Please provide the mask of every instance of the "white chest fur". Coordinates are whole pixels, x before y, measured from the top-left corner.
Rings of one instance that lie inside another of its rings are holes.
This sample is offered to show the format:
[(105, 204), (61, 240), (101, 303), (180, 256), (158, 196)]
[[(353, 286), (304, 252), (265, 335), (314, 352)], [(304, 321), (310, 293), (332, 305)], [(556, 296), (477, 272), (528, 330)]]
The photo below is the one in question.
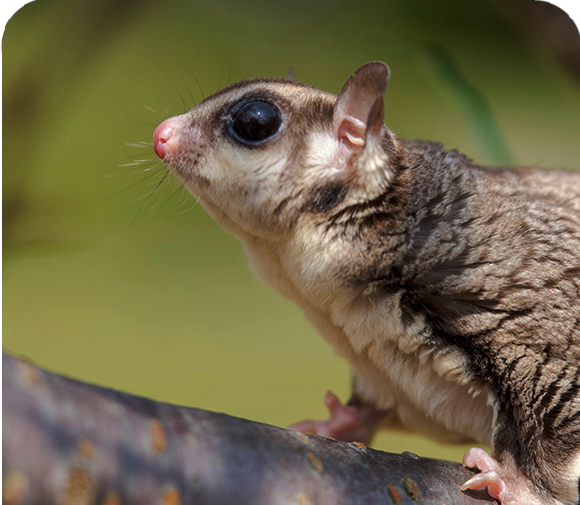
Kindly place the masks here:
[[(423, 325), (419, 319), (415, 325), (404, 327), (401, 320), (398, 294), (377, 304), (375, 299), (352, 296), (332, 279), (332, 271), (340, 264), (330, 250), (316, 256), (319, 261), (305, 260), (305, 247), (287, 246), (283, 249), (291, 254), (282, 256), (277, 247), (255, 242), (244, 242), (245, 248), (252, 267), (263, 280), (302, 308), (310, 322), (352, 367), (357, 377), (357, 394), (366, 400), (377, 404), (379, 408), (392, 410), (395, 415), (391, 417), (396, 423), (445, 441), (463, 441), (474, 440), (490, 443), (493, 415), (488, 392), (467, 381), (461, 371), (466, 357), (457, 349), (442, 350), (427, 346), (421, 339), (419, 332)], [(318, 250), (324, 250), (324, 244), (311, 242)]]
[[(459, 371), (462, 361), (459, 351), (447, 351), (442, 353), (425, 345), (416, 345), (414, 350), (407, 352), (410, 348), (405, 344), (412, 340), (406, 332), (397, 333), (392, 332), (395, 322), (387, 320), (382, 328), (368, 322), (369, 313), (359, 307), (348, 312), (347, 321), (343, 321), (345, 311), (328, 315), (314, 309), (306, 310), (307, 317), (314, 326), (338, 351), (352, 366), (357, 377), (357, 394), (366, 400), (377, 404), (379, 408), (393, 410), (396, 414), (393, 421), (412, 431), (418, 431), (443, 441), (456, 442), (478, 441), (490, 444), (493, 419), (493, 410), (490, 405), (487, 390), (476, 389), (476, 385), (465, 380)], [(385, 306), (386, 311), (394, 308)]]

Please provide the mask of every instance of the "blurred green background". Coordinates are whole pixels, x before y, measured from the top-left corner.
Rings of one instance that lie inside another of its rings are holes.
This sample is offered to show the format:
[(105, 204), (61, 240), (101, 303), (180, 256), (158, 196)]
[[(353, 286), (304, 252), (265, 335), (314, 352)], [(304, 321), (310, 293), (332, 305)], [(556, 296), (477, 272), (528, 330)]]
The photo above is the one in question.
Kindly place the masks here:
[[(296, 421), (327, 416), (321, 400), (329, 387), (343, 399), (349, 398), (349, 368), (308, 325), (299, 310), (253, 277), (238, 241), (223, 232), (171, 177), (155, 190), (166, 171), (153, 155), (151, 145), (154, 127), (166, 117), (184, 112), (202, 98), (199, 82), (205, 96), (238, 79), (260, 76), (286, 76), (291, 66), (297, 79), (336, 93), (358, 65), (377, 58), (390, 64), (392, 77), (385, 99), (385, 121), (401, 138), (437, 140), (486, 164), (513, 163), (579, 170), (580, 77), (573, 50), (576, 34), (562, 23), (562, 13), (535, 11), (531, 1), (395, 0), (377, 2), (338, 0), (295, 0), (286, 2), (221, 0), (187, 1), (38, 0), (22, 8), (7, 25), (3, 42), (4, 348), (63, 374), (160, 400), (207, 409), (283, 426)], [(439, 445), (419, 436), (385, 432), (376, 439), (375, 447), (395, 452), (407, 450), (426, 456), (460, 460), (465, 448)]]

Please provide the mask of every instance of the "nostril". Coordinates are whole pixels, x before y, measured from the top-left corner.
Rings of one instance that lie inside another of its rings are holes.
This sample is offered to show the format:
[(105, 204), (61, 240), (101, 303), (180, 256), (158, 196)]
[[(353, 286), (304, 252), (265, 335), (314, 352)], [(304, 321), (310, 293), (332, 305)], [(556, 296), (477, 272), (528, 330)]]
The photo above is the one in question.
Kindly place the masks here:
[(173, 130), (168, 123), (168, 121), (164, 121), (157, 127), (154, 133), (154, 153), (163, 160), (166, 154), (166, 143), (172, 138), (173, 134)]

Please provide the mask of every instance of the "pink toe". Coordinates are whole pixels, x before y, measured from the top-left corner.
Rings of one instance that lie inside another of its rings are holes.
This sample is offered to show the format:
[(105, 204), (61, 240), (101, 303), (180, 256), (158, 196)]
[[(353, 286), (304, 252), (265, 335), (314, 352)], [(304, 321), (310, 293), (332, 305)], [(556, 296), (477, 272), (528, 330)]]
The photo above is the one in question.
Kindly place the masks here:
[(478, 468), (482, 472), (486, 472), (494, 470), (497, 470), (499, 466), (496, 460), (489, 455), (485, 450), (476, 447), (468, 450), (464, 456), (463, 461), (463, 465), (470, 468)]
[(470, 479), (461, 486), (461, 490), (465, 490), (469, 489), (478, 490), (487, 487), (488, 493), (492, 498), (500, 499), (505, 490), (505, 485), (503, 481), (495, 471), (488, 471), (490, 472), (481, 473), (476, 475)]
[(338, 398), (332, 391), (328, 390), (325, 395), (324, 400), (325, 405), (330, 412), (331, 416), (333, 416), (337, 413), (339, 409), (343, 407), (343, 406)]

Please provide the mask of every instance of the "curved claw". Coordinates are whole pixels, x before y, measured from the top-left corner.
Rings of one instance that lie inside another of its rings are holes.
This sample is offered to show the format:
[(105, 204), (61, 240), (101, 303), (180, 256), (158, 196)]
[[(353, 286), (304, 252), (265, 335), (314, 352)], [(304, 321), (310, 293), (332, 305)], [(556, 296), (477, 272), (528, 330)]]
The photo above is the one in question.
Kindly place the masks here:
[(501, 495), (505, 490), (505, 485), (495, 470), (477, 474), (462, 485), (460, 489), (463, 491), (470, 489), (477, 490), (487, 486), (490, 496), (497, 499), (500, 499)]

